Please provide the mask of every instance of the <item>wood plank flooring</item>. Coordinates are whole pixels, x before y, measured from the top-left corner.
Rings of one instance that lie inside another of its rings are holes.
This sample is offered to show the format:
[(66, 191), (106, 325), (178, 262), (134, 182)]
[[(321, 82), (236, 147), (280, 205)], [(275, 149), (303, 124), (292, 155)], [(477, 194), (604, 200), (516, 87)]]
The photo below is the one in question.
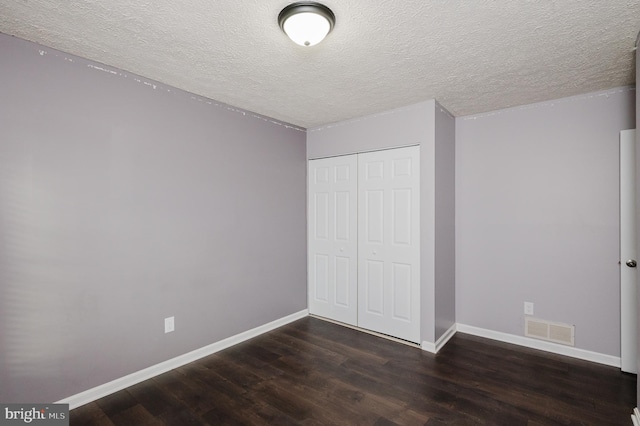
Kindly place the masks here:
[(623, 373), (618, 369), (458, 333), (437, 355), (318, 319), (309, 317), (70, 411), (70, 425), (297, 425), (530, 425), (631, 425), (630, 415), (635, 403), (636, 376)]

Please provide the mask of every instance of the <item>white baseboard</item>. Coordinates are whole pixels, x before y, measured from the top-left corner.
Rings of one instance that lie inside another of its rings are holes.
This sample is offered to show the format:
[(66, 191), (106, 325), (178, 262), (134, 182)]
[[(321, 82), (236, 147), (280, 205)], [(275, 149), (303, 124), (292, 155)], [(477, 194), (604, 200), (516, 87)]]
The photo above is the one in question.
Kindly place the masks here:
[(308, 309), (306, 309), (287, 316), (247, 331), (238, 334), (163, 362), (106, 383), (56, 402), (62, 404), (69, 404), (69, 408), (73, 409), (156, 376), (227, 348), (280, 327), (309, 315)]
[(637, 406), (636, 409), (635, 407), (631, 416), (632, 422), (634, 426), (640, 426), (640, 412), (638, 408)]
[(540, 350), (606, 365), (620, 368), (621, 364), (620, 357), (603, 354), (555, 343), (542, 341), (536, 339), (499, 332), (462, 324), (457, 324), (457, 331), (477, 336)]
[(424, 341), (423, 340), (421, 346), (422, 350), (436, 354), (446, 345), (450, 338), (454, 336), (457, 330), (457, 324), (453, 324), (435, 343)]

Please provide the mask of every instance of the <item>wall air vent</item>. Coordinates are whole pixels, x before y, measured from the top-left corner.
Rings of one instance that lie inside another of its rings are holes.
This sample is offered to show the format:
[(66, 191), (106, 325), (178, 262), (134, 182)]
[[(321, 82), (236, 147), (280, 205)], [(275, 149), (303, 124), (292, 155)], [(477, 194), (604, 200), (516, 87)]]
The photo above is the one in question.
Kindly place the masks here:
[(525, 336), (567, 345), (574, 346), (575, 330), (575, 326), (573, 325), (558, 323), (539, 319), (530, 317), (525, 317)]

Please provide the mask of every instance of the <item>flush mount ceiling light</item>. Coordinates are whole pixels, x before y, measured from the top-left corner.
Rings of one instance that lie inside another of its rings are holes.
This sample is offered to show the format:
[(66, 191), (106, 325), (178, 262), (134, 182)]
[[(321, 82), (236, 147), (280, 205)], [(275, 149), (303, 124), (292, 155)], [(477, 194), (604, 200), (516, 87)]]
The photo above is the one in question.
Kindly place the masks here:
[(280, 13), (278, 17), (278, 22), (282, 30), (296, 43), (302, 46), (312, 46), (321, 42), (332, 29), (335, 24), (335, 17), (332, 11), (328, 7), (316, 2), (296, 2), (285, 7)]

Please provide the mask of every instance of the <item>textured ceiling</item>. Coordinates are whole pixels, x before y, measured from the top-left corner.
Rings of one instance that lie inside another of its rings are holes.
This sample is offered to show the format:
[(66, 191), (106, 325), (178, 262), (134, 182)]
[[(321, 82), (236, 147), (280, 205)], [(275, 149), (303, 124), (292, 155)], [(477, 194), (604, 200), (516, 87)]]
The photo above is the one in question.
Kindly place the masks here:
[(378, 0), (324, 1), (336, 14), (336, 27), (323, 43), (307, 49), (293, 44), (278, 27), (277, 16), (288, 0), (140, 0), (0, 0), (0, 32), (12, 35), (132, 72), (203, 96), (307, 128), (377, 112), (434, 98), (457, 116), (471, 114), (634, 83), (634, 42), (640, 26), (640, 0)]

